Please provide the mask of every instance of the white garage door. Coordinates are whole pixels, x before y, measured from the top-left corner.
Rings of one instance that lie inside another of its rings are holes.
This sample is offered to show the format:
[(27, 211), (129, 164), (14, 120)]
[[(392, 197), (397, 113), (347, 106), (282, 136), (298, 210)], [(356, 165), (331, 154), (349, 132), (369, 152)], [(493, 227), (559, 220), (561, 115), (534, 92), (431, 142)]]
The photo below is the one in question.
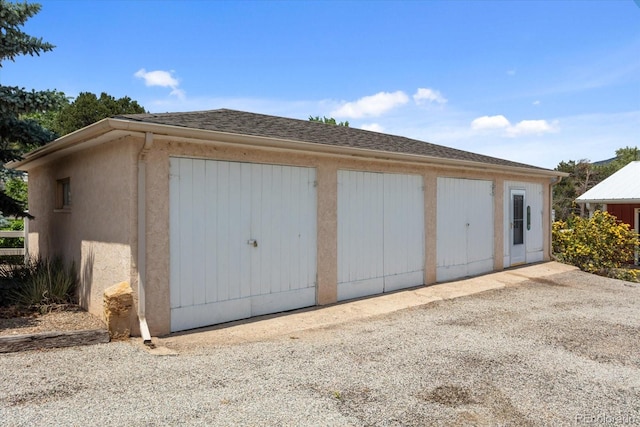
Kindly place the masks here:
[(437, 281), (445, 281), (492, 271), (494, 266), (493, 259), (494, 226), (493, 185), (492, 181), (438, 177), (437, 185)]
[(309, 168), (181, 158), (170, 158), (170, 283), (171, 331), (177, 331), (270, 313), (313, 305), (316, 301), (316, 204), (315, 169)]
[(424, 202), (422, 177), (413, 175), (375, 173), (352, 171), (338, 171), (338, 300), (343, 300), (424, 284)]

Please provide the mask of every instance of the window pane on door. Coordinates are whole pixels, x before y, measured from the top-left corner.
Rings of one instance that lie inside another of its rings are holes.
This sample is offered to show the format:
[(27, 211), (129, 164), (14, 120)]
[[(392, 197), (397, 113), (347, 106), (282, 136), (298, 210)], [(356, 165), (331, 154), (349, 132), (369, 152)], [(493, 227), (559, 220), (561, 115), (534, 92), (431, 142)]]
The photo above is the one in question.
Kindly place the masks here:
[(524, 208), (524, 195), (513, 195), (513, 245), (524, 244)]

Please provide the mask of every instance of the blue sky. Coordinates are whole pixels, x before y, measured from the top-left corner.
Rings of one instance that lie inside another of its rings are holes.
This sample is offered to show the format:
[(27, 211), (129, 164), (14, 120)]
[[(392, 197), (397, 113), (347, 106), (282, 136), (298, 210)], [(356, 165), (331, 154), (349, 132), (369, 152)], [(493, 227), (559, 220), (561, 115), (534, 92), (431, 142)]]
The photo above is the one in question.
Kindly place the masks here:
[(553, 169), (561, 160), (600, 160), (612, 157), (617, 148), (640, 145), (640, 0), (587, 1), (317, 1), (52, 1), (41, 1), (42, 11), (26, 23), (25, 32), (55, 44), (56, 49), (39, 57), (18, 57), (15, 63), (5, 62), (0, 70), (0, 83), (38, 89), (58, 89), (72, 97), (84, 91), (134, 98), (152, 113), (227, 108), (305, 119), (310, 115), (330, 116), (350, 122), (350, 126), (399, 135)]

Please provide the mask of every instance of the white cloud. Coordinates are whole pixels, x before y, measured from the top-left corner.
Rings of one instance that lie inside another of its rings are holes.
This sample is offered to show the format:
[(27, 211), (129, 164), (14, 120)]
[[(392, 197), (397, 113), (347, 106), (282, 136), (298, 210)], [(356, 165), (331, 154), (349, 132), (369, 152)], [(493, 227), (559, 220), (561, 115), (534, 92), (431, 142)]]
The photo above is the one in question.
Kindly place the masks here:
[(473, 130), (496, 129), (507, 128), (511, 126), (509, 121), (502, 115), (496, 115), (494, 116), (483, 116), (475, 119), (471, 122), (471, 126)]
[(439, 91), (428, 88), (418, 88), (417, 92), (413, 96), (414, 101), (418, 104), (422, 104), (426, 102), (435, 102), (441, 104), (447, 103), (447, 99), (443, 97)]
[(536, 99), (533, 103), (533, 105), (537, 106), (541, 104), (541, 101), (537, 100)]
[(397, 91), (392, 93), (386, 92), (380, 92), (374, 95), (364, 97), (356, 101), (344, 103), (342, 106), (331, 112), (332, 116), (349, 118), (376, 117), (394, 108), (407, 103), (409, 99), (407, 95), (401, 91)]
[(176, 88), (179, 84), (178, 80), (172, 76), (172, 71), (164, 71), (160, 70), (152, 71), (147, 72), (143, 67), (135, 73), (134, 76), (140, 78), (144, 79), (147, 86), (155, 86)]
[(507, 130), (507, 134), (511, 136), (516, 136), (537, 134), (541, 134), (550, 132), (554, 131), (554, 127), (545, 120), (523, 120), (518, 123), (514, 126), (510, 126)]
[(516, 74), (516, 70), (514, 69), (511, 69), (507, 70), (507, 75), (512, 76), (514, 76)]
[(373, 123), (369, 124), (365, 124), (361, 125), (361, 129), (370, 131), (382, 133), (384, 132), (384, 129), (380, 124), (376, 123)]
[(538, 135), (555, 131), (556, 129), (557, 121), (552, 124), (545, 120), (523, 120), (514, 125), (513, 126), (504, 115), (496, 115), (494, 116), (484, 116), (474, 119), (471, 123), (471, 128), (476, 131), (489, 130), (495, 130), (497, 129), (504, 130), (506, 135), (511, 137), (529, 135)]
[(170, 94), (182, 99), (185, 97), (185, 91), (179, 88), (179, 81), (173, 75), (173, 71), (162, 71), (164, 70), (147, 71), (143, 68), (135, 72), (134, 76), (144, 80), (146, 86), (154, 86), (167, 87), (172, 89)]
[(181, 99), (184, 99), (186, 95), (185, 91), (181, 89), (175, 88), (170, 93), (170, 95), (172, 95), (176, 96)]

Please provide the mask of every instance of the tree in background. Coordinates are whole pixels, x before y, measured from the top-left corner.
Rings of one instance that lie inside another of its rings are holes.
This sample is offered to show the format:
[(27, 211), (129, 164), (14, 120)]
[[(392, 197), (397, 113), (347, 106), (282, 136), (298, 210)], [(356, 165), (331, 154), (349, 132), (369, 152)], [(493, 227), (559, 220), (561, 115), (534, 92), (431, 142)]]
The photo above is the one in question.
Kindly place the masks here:
[(88, 92), (81, 92), (72, 102), (61, 108), (53, 119), (52, 130), (62, 136), (106, 118), (116, 115), (146, 113), (146, 110), (134, 100), (127, 96), (118, 99), (104, 92), (98, 98), (95, 94)]
[[(52, 90), (38, 91), (0, 85), (0, 162), (4, 163), (18, 159), (25, 153), (41, 146), (59, 137), (110, 116), (122, 114), (145, 113), (145, 109), (129, 97), (124, 97), (117, 99), (103, 92), (99, 98), (94, 94), (87, 92), (81, 93), (72, 103), (63, 92)], [(0, 68), (4, 60), (12, 60), (21, 55), (36, 55), (53, 50), (53, 45), (23, 32), (21, 28), (27, 20), (37, 14), (41, 9), (41, 4), (11, 3), (4, 0), (0, 0)], [(26, 199), (17, 200), (10, 195), (8, 191), (0, 191), (0, 215), (25, 217)], [(0, 180), (6, 189), (13, 187), (26, 186), (21, 173), (0, 167)]]
[[(146, 112), (144, 108), (127, 96), (117, 99), (103, 92), (99, 98), (93, 93), (85, 92), (81, 93), (73, 102), (61, 92), (54, 92), (52, 96), (56, 97), (55, 108), (30, 112), (20, 115), (21, 119), (32, 121), (49, 133), (51, 140), (67, 134), (105, 118), (121, 114), (133, 114)], [(6, 194), (21, 202), (23, 207), (27, 208), (27, 185), (20, 172), (5, 169), (3, 179), (5, 184)], [(11, 195), (11, 188), (24, 190), (24, 198), (17, 198)], [(37, 147), (37, 145), (29, 144), (25, 146), (26, 152)]]
[(553, 187), (553, 208), (555, 212), (556, 220), (566, 221), (573, 215), (578, 215), (582, 217), (586, 215), (584, 204), (578, 205), (575, 203), (575, 199), (632, 161), (640, 160), (640, 150), (636, 147), (627, 147), (616, 150), (616, 157), (606, 162), (592, 163), (587, 160), (560, 162), (555, 170), (571, 174)]
[(342, 122), (337, 122), (334, 118), (330, 118), (317, 116), (313, 117), (314, 116), (309, 116), (309, 121), (322, 123), (327, 124), (340, 126), (349, 127), (349, 122), (347, 121)]
[(56, 108), (43, 111), (37, 111), (21, 115), (21, 118), (34, 120), (42, 127), (52, 132), (56, 138), (62, 135), (55, 131), (58, 127), (57, 122), (59, 114), (62, 109), (70, 104), (69, 98), (62, 92), (57, 92), (57, 96), (59, 97)]
[(571, 174), (553, 187), (553, 208), (555, 212), (555, 219), (565, 221), (572, 215), (576, 215), (580, 213), (580, 209), (574, 200), (584, 193), (583, 189), (588, 189), (593, 180), (591, 179), (592, 175), (592, 165), (586, 160), (575, 161), (571, 160), (567, 162), (563, 161), (554, 169), (558, 171)]
[[(13, 160), (19, 159), (24, 152), (42, 145), (54, 139), (55, 135), (52, 131), (43, 127), (35, 120), (24, 116), (33, 113), (44, 112), (58, 108), (61, 100), (60, 92), (48, 90), (44, 91), (27, 90), (23, 88), (0, 85), (0, 162), (4, 163)], [(49, 52), (55, 47), (51, 44), (44, 42), (39, 38), (28, 35), (20, 29), (28, 19), (37, 14), (42, 7), (38, 4), (19, 3), (15, 4), (0, 0), (0, 68), (5, 60), (15, 61), (16, 57), (23, 55), (37, 56), (42, 52)], [(25, 207), (22, 203), (7, 195), (3, 189), (0, 193), (0, 212), (6, 216), (29, 216), (24, 213)], [(9, 173), (4, 167), (1, 173), (5, 179)]]
[(596, 166), (599, 173), (598, 177), (601, 181), (605, 179), (631, 162), (640, 160), (640, 149), (637, 147), (627, 147), (629, 146), (616, 150), (616, 157), (609, 162)]

